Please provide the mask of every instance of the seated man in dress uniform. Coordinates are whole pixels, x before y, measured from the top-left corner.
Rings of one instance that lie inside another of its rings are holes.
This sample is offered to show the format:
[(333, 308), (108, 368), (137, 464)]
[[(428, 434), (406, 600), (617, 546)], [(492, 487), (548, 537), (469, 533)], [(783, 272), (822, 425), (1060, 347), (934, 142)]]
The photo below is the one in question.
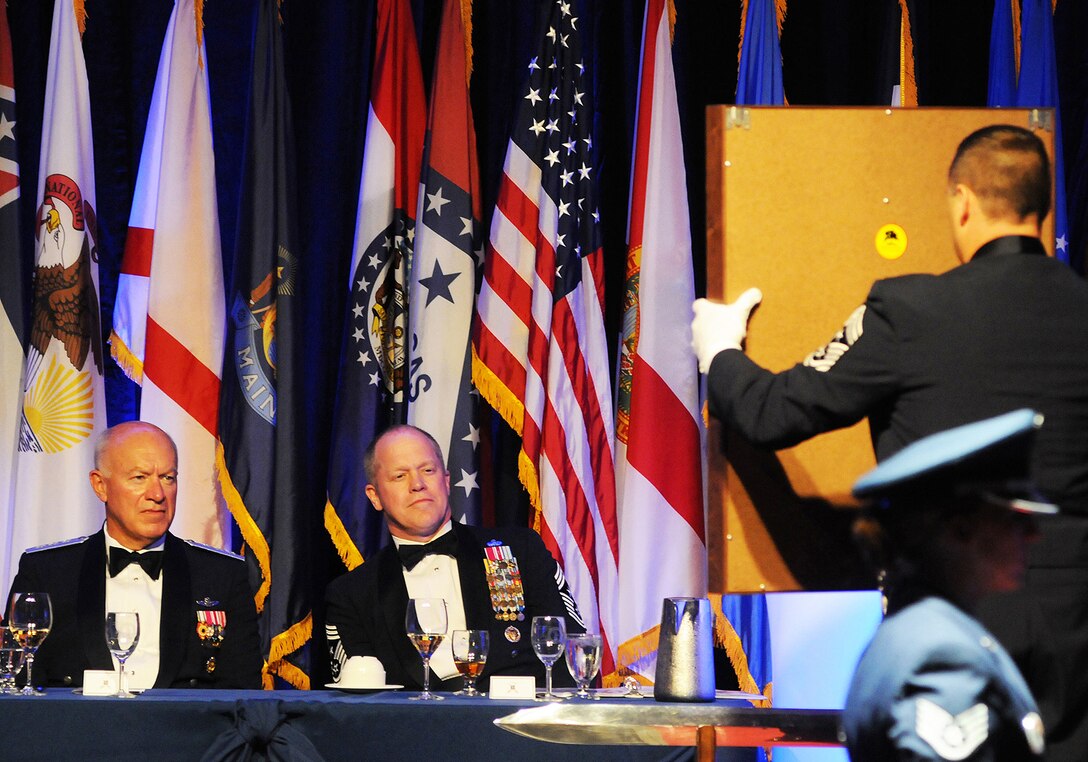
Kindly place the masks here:
[(95, 467), (90, 473), (91, 487), (105, 505), (104, 528), (93, 535), (25, 551), (11, 592), (47, 592), (52, 601), (53, 627), (36, 654), (33, 673), (35, 683), (46, 686), (81, 686), (84, 670), (117, 670), (105, 640), (104, 626), (106, 611), (136, 611), (140, 619), (140, 639), (125, 665), (128, 689), (180, 687), (260, 688), (262, 666), (254, 600), (243, 559), (231, 553), (175, 537), (168, 531), (174, 517), (178, 482), (176, 445), (164, 431), (149, 423), (135, 421), (115, 425), (101, 434), (95, 449)]
[[(376, 656), (385, 668), (387, 682), (417, 689), (423, 685), (422, 661), (406, 635), (405, 618), (408, 598), (442, 598), (447, 602), (448, 634), (458, 629), (488, 630), (490, 645), (483, 676), (519, 674), (543, 678), (544, 670), (530, 643), (530, 624), (534, 615), (564, 615), (569, 632), (585, 630), (561, 569), (536, 533), (527, 528), (484, 529), (452, 522), (449, 498), (449, 476), (440, 446), (428, 433), (409, 425), (394, 426), (374, 440), (364, 456), (367, 495), (376, 509), (382, 513), (393, 542), (352, 571), (331, 582), (326, 593), (327, 634), (334, 678), (349, 656)], [(448, 636), (431, 658), (430, 667), (438, 679), (430, 679), (431, 689), (458, 690), (463, 682), (455, 668)], [(566, 668), (554, 666), (555, 683), (571, 684)]]
[(896, 760), (1027, 760), (1044, 758), (1044, 731), (1035, 700), (1009, 654), (972, 614), (983, 596), (1020, 589), (1028, 564), (1028, 546), (1038, 537), (1035, 515), (1057, 513), (1057, 506), (1042, 501), (1027, 481), (1032, 439), (1043, 417), (1027, 408), (926, 437), (885, 461), (854, 484), (854, 495), (872, 501), (856, 524), (856, 537), (874, 566), (886, 597), (887, 615), (861, 658), (849, 691), (843, 721), (853, 762)]

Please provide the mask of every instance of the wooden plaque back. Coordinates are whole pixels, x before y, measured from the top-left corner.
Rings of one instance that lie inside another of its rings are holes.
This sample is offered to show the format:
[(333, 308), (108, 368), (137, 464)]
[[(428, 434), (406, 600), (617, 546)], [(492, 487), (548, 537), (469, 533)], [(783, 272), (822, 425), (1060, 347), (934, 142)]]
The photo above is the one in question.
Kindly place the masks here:
[[(864, 301), (874, 280), (915, 272), (942, 272), (958, 265), (951, 242), (947, 202), (947, 168), (960, 141), (977, 128), (1004, 122), (1036, 129), (1052, 154), (1051, 112), (1022, 109), (932, 109), (749, 107), (711, 106), (707, 113), (707, 297), (731, 302), (749, 286), (761, 287), (765, 299), (750, 320), (746, 351), (753, 360), (775, 372), (786, 369), (829, 341), (853, 310)], [(711, 592), (849, 589), (870, 586), (848, 536), (854, 505), (849, 493), (852, 482), (875, 463), (866, 421), (775, 453), (756, 450), (712, 420), (709, 441), (708, 544)], [(906, 234), (906, 250), (897, 260), (880, 256), (876, 244), (878, 232), (887, 224), (897, 224)], [(1053, 221), (1047, 218), (1043, 241), (1053, 243)]]

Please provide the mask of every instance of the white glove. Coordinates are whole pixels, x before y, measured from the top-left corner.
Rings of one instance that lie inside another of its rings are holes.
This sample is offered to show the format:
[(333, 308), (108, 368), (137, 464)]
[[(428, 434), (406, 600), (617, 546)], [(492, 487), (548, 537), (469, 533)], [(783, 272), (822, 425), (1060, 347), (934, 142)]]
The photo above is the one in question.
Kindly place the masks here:
[(706, 299), (698, 299), (693, 303), (694, 317), (691, 327), (692, 333), (692, 346), (698, 359), (700, 373), (707, 373), (714, 358), (718, 353), (727, 349), (740, 349), (746, 336), (748, 319), (752, 310), (762, 299), (762, 292), (756, 288), (750, 288), (731, 304), (723, 304), (711, 302)]

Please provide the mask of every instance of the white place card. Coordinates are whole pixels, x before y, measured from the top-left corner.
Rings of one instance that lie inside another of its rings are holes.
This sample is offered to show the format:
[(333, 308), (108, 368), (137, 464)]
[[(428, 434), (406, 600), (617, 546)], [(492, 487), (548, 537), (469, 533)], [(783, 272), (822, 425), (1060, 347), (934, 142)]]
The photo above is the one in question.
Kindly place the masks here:
[(111, 670), (85, 670), (83, 674), (83, 695), (90, 696), (107, 696), (116, 694), (118, 690), (118, 674)]
[(534, 700), (536, 693), (536, 682), (534, 676), (492, 676), (489, 683), (488, 696), (492, 699)]

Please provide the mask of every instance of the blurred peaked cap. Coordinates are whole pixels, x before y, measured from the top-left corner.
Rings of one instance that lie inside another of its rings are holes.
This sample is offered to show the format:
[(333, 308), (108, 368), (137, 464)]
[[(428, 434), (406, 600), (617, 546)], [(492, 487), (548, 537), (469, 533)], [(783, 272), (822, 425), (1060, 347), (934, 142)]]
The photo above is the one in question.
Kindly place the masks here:
[(920, 439), (886, 460), (860, 478), (853, 487), (853, 495), (860, 499), (882, 499), (893, 503), (914, 498), (967, 495), (983, 498), (987, 502), (1025, 513), (1054, 514), (1059, 508), (1041, 497), (1028, 479), (1034, 434), (1043, 423), (1043, 415), (1031, 409), (1020, 409), (996, 417), (957, 427)]

